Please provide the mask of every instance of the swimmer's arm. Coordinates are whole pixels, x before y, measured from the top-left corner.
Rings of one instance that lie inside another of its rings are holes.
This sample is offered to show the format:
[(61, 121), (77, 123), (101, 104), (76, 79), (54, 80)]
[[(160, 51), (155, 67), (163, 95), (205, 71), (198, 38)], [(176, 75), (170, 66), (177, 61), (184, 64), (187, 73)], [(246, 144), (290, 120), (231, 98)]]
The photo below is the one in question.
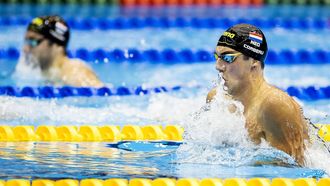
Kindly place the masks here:
[(207, 95), (206, 102), (208, 103), (212, 101), (217, 92), (216, 93), (216, 88), (213, 88)]
[[(217, 93), (217, 89), (216, 91), (217, 87), (214, 88), (207, 94), (206, 103), (208, 103), (212, 101), (216, 95)], [(224, 94), (224, 98), (228, 99), (229, 100), (233, 99), (232, 98), (229, 94)]]
[[(206, 100), (206, 103), (210, 103), (214, 98), (217, 93), (216, 88), (218, 87), (214, 88), (208, 93)], [(237, 109), (237, 108), (234, 104), (230, 104), (229, 103), (228, 108), (231, 113), (234, 113)], [(229, 100), (232, 100), (232, 97), (230, 95), (226, 94), (225, 93), (224, 98), (225, 98)]]
[(301, 146), (303, 138), (302, 139), (303, 134), (301, 134), (302, 130), (300, 129), (301, 125), (299, 123), (300, 112), (296, 110), (289, 100), (285, 101), (286, 100), (281, 100), (273, 99), (275, 100), (268, 101), (263, 110), (262, 118), (262, 122), (265, 134), (266, 139), (270, 144), (270, 145), (279, 149), (293, 156), (300, 165), (304, 165), (303, 150)]
[(65, 74), (63, 77), (63, 81), (67, 84), (68, 84), (72, 86), (85, 87), (101, 87), (104, 85), (103, 84), (98, 78), (96, 75), (87, 65), (83, 64), (79, 64), (75, 63), (77, 64), (71, 64), (71, 66), (66, 72), (65, 70)]

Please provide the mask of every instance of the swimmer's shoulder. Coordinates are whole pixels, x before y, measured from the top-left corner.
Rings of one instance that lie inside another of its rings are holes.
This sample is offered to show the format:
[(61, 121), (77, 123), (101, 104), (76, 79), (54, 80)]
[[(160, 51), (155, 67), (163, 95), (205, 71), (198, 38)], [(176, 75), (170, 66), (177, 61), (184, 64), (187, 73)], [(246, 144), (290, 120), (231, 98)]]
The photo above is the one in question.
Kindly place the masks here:
[(295, 101), (296, 100), (292, 97), (286, 92), (274, 86), (270, 86), (269, 90), (266, 93), (264, 97), (265, 101), (273, 104), (277, 104), (281, 105), (282, 104), (286, 104), (290, 103), (296, 105), (300, 105)]
[(69, 73), (76, 76), (77, 74), (88, 75), (94, 75), (92, 68), (83, 61), (79, 59), (68, 59), (68, 61), (63, 65), (62, 69), (65, 74), (67, 74)]
[(74, 59), (68, 59), (68, 63), (66, 63), (64, 64), (68, 67), (81, 68), (86, 68), (90, 69), (90, 67), (85, 63), (87, 62), (81, 61), (83, 60), (72, 58)]
[(301, 114), (300, 107), (298, 103), (289, 95), (285, 92), (275, 87), (272, 87), (265, 93), (264, 98), (261, 104), (261, 109), (263, 117), (267, 120), (280, 120), (280, 118), (292, 118), (292, 119), (299, 115), (300, 116)]
[(216, 89), (216, 87), (214, 88), (210, 91), (209, 92), (207, 95), (206, 102), (208, 103), (212, 101), (217, 92)]
[(64, 75), (65, 75), (68, 82), (76, 86), (86, 86), (99, 87), (103, 86), (103, 84), (99, 79), (92, 69), (92, 68), (87, 65), (84, 61), (77, 59), (69, 59), (69, 60), (65, 65), (63, 68)]
[[(208, 103), (212, 101), (217, 94), (217, 88), (219, 87), (213, 87), (215, 88), (211, 89), (207, 95), (206, 102)], [(223, 94), (224, 98), (230, 100), (233, 98), (228, 94)]]

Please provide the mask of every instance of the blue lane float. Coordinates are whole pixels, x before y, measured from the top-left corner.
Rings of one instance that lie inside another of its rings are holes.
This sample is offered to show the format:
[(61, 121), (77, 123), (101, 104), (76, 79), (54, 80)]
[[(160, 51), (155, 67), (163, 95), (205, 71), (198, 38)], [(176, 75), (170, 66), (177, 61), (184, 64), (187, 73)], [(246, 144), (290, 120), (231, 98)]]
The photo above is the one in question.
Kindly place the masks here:
[[(93, 63), (124, 62), (141, 63), (139, 62), (162, 63), (166, 64), (187, 63), (216, 62), (213, 56), (213, 51), (203, 50), (204, 49), (196, 50), (185, 49), (177, 50), (168, 48), (161, 50), (150, 49), (142, 51), (133, 48), (125, 50), (120, 49), (108, 50), (101, 49), (89, 50), (85, 48), (80, 48), (75, 50), (69, 50), (68, 53), (69, 57), (81, 59)], [(314, 50), (308, 50), (302, 49), (297, 51), (286, 49), (279, 51), (270, 50), (266, 60), (266, 64), (290, 65), (291, 64), (326, 64), (330, 63), (330, 51), (318, 49)], [(6, 49), (0, 49), (0, 59), (17, 60), (19, 56), (19, 49), (11, 47)]]
[[(28, 86), (24, 87), (4, 86), (0, 86), (0, 96), (28, 97), (35, 98), (55, 98), (78, 97), (92, 97), (96, 96), (100, 97), (115, 96), (120, 96), (145, 95), (157, 93), (165, 93), (174, 91), (178, 91), (185, 88), (184, 86), (179, 86), (167, 87), (163, 86), (150, 88), (144, 88), (140, 86), (133, 88), (125, 87), (123, 86), (115, 88), (101, 87), (102, 88), (80, 87), (69, 87), (71, 86), (57, 87), (46, 86), (40, 87), (30, 87)], [(291, 86), (284, 90), (290, 95), (306, 101), (312, 101), (324, 99), (330, 99), (330, 86), (322, 87), (316, 87), (312, 86), (306, 87), (297, 87)]]
[[(257, 18), (247, 19), (241, 18), (237, 19), (221, 18), (187, 17), (134, 17), (100, 18), (73, 18), (71, 17), (66, 19), (71, 28), (79, 30), (87, 30), (98, 29), (103, 30), (116, 29), (114, 30), (123, 29), (136, 29), (149, 27), (154, 28), (183, 28), (187, 27), (191, 28), (212, 29), (222, 28), (223, 29), (227, 28), (232, 25), (239, 23), (249, 23), (264, 29), (279, 27), (287, 29), (299, 29), (303, 30), (310, 29), (330, 29), (330, 24), (328, 18), (311, 18), (313, 19), (305, 18)], [(28, 24), (32, 17), (0, 17), (0, 26), (24, 26)]]
[(291, 86), (286, 89), (289, 95), (296, 97), (303, 100), (311, 101), (323, 99), (330, 99), (330, 86), (324, 87), (317, 87), (311, 86), (303, 88), (296, 87), (292, 86)]
[(125, 87), (123, 86), (115, 88), (103, 87), (99, 88), (83, 87), (72, 87), (68, 86), (60, 87), (45, 86), (41, 87), (33, 87), (27, 86), (23, 87), (5, 86), (0, 86), (0, 95), (3, 96), (26, 97), (37, 98), (55, 98), (78, 97), (88, 97), (97, 96), (101, 97), (114, 96), (121, 96), (140, 95), (144, 95), (156, 93), (162, 93), (166, 92), (177, 91), (181, 89), (181, 86), (167, 87), (163, 86), (159, 87), (145, 88), (140, 86), (133, 88)]

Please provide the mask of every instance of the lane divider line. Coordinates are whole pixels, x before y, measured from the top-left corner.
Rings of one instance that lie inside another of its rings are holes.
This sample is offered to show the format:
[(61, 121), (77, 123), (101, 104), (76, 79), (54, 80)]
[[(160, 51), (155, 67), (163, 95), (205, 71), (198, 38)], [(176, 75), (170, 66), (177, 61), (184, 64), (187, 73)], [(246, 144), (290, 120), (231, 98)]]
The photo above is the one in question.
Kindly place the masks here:
[[(26, 125), (18, 126), (0, 125), (0, 141), (5, 142), (37, 141), (55, 141), (78, 142), (108, 142), (131, 141), (182, 141), (183, 137), (184, 129), (177, 125), (169, 125), (165, 126), (157, 125), (147, 125), (143, 126), (133, 125), (125, 125), (121, 127), (113, 125), (98, 126), (84, 125), (79, 127), (70, 125), (56, 126), (43, 125), (39, 126), (35, 130), (34, 126), (30, 126)], [(319, 127), (318, 135), (327, 142), (330, 142), (330, 124), (315, 124)]]

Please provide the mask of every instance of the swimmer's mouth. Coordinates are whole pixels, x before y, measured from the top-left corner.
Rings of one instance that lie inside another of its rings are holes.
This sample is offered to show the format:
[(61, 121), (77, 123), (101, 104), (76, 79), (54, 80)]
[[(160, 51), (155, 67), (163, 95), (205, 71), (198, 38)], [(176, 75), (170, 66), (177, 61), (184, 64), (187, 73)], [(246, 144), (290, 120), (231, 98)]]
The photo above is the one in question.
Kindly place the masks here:
[(221, 79), (226, 80), (223, 75), (222, 73), (218, 73), (218, 77)]
[(224, 83), (224, 85), (227, 86), (228, 84), (228, 80), (224, 78), (223, 77)]

